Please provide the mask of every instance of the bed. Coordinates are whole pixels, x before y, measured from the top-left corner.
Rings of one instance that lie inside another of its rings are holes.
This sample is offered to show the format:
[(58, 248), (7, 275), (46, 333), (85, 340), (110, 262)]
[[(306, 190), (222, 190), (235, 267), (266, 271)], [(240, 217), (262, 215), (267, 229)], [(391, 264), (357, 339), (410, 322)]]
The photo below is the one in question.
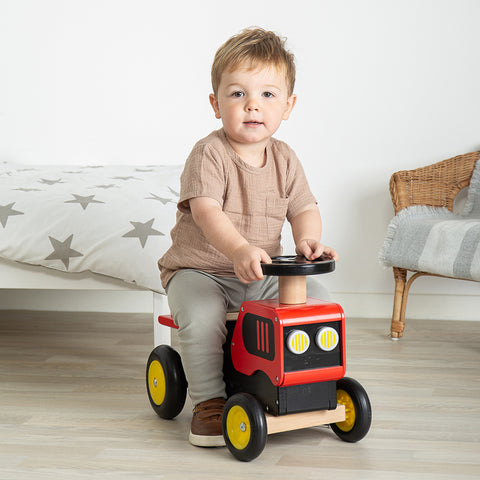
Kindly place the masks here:
[(9, 162), (0, 162), (0, 288), (109, 290), (140, 289), (152, 292), (155, 344), (168, 342), (169, 330), (164, 330), (155, 320), (159, 313), (166, 313), (165, 293), (160, 282), (157, 260), (170, 245), (169, 233), (174, 224), (182, 166), (140, 165), (71, 166), (47, 165), (28, 165)]

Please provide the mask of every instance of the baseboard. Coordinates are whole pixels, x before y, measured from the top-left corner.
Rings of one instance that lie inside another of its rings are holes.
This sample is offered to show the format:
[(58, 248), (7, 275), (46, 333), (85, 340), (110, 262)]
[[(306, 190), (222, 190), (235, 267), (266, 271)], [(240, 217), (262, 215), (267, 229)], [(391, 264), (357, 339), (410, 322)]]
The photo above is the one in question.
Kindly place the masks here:
[[(152, 292), (144, 291), (97, 291), (53, 290), (0, 290), (0, 310), (47, 310), (70, 311), (93, 311), (104, 312), (151, 313), (153, 309)], [(407, 318), (418, 319), (480, 321), (480, 297), (475, 295), (451, 295), (417, 294), (411, 293), (408, 300), (407, 311)], [(393, 303), (393, 296), (389, 294), (366, 293), (332, 292), (332, 300), (342, 305), (347, 318), (391, 318)]]
[[(474, 295), (418, 294), (410, 293), (407, 304), (406, 317), (413, 319), (480, 321), (480, 296)], [(391, 318), (393, 307), (393, 295), (378, 293), (362, 293), (332, 292), (332, 299), (342, 305), (347, 318)]]
[(140, 291), (132, 290), (118, 291), (62, 290), (6, 289), (0, 291), (0, 310), (29, 310), (54, 311), (112, 312), (137, 313), (153, 313), (153, 293), (149, 291)]

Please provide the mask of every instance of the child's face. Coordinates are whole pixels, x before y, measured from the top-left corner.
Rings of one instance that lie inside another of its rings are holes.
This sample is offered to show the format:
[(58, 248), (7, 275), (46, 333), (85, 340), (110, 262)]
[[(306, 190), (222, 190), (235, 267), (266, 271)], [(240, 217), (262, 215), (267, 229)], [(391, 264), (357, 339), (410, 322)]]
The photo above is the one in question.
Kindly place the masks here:
[(221, 118), (226, 135), (235, 150), (239, 153), (239, 149), (245, 146), (257, 146), (263, 150), (268, 140), (280, 126), (282, 120), (287, 120), (296, 100), (296, 95), (288, 95), (288, 89), (285, 74), (274, 67), (262, 66), (253, 70), (242, 68), (232, 71), (227, 71), (222, 74), (217, 94), (211, 94), (210, 99), (216, 118)]

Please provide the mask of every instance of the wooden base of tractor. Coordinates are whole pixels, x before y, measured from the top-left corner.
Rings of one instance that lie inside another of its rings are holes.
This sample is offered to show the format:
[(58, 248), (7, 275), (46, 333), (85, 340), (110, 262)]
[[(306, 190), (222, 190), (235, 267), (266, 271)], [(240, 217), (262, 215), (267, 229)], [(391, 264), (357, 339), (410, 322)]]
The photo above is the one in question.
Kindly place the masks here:
[(328, 424), (341, 422), (345, 420), (345, 406), (341, 404), (338, 404), (336, 410), (325, 410), (292, 414), (277, 416), (266, 414), (267, 428), (268, 435), (281, 432), (313, 427)]

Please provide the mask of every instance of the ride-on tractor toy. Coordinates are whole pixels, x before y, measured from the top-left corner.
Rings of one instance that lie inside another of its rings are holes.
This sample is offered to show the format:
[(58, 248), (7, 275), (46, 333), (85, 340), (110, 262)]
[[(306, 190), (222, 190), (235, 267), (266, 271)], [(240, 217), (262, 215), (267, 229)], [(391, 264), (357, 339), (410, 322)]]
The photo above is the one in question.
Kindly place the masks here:
[[(227, 447), (237, 460), (250, 461), (260, 455), (264, 448), (268, 434), (328, 424), (339, 438), (348, 442), (357, 442), (367, 434), (371, 423), (371, 406), (367, 393), (356, 380), (346, 377), (345, 326), (344, 312), (339, 304), (306, 298), (306, 275), (328, 273), (335, 269), (335, 261), (321, 258), (310, 262), (303, 257), (274, 257), (271, 264), (262, 264), (263, 274), (279, 276), (279, 299), (243, 302), (239, 314), (227, 314), (228, 335), (224, 347), (224, 376), (228, 397), (222, 416), (223, 433)], [(169, 345), (160, 345), (150, 353), (146, 370), (147, 393), (152, 407), (159, 416), (166, 419), (174, 418), (184, 408), (187, 386), (180, 355)], [(176, 328), (169, 314), (158, 318), (161, 324)]]

